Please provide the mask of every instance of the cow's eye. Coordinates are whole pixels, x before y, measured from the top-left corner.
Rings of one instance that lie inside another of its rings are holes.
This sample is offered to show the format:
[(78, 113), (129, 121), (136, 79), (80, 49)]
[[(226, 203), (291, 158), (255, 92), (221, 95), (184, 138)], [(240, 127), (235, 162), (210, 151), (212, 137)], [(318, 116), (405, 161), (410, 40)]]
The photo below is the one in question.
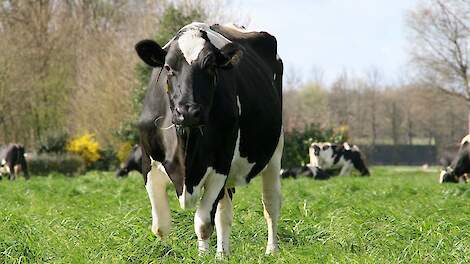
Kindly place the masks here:
[(174, 76), (175, 74), (173, 70), (168, 64), (165, 64), (164, 67), (166, 71), (167, 71), (169, 76)]

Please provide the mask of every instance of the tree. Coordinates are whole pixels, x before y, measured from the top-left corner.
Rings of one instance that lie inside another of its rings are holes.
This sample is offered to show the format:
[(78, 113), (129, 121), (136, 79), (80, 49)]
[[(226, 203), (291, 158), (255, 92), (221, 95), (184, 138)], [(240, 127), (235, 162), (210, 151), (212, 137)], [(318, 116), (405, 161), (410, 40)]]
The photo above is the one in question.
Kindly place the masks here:
[(430, 87), (434, 87), (439, 89), (444, 92), (455, 96), (464, 98), (470, 107), (470, 74), (469, 70), (470, 50), (470, 1), (460, 0), (429, 0), (425, 4), (419, 6), (408, 14), (408, 25), (411, 31), (412, 35), (411, 41), (412, 45), (411, 55), (414, 63), (417, 67), (424, 83)]

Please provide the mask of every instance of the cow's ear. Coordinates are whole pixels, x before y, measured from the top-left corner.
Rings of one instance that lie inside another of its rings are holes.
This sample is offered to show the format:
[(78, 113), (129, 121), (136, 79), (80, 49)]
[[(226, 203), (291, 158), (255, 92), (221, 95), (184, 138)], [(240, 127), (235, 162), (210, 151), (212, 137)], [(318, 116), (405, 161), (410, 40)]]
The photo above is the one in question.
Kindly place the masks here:
[(218, 56), (217, 55), (216, 63), (217, 67), (223, 68), (225, 69), (229, 69), (239, 63), (243, 55), (243, 53), (242, 48), (238, 45), (232, 42), (231, 42), (222, 47)]
[(139, 42), (135, 45), (135, 49), (139, 57), (148, 65), (152, 67), (161, 67), (163, 66), (165, 61), (166, 51), (161, 48), (155, 41), (146, 39)]
[(319, 152), (320, 151), (320, 147), (318, 145), (314, 144), (312, 144), (312, 146), (314, 150), (314, 151)]

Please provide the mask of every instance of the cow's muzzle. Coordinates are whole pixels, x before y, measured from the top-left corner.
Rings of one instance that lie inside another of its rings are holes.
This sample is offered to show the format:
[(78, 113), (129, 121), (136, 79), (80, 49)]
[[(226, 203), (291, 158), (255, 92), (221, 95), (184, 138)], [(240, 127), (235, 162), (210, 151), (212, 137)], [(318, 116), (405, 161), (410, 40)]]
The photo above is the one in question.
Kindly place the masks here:
[(201, 107), (197, 104), (183, 104), (176, 107), (173, 113), (173, 123), (180, 126), (187, 127), (194, 127), (202, 125), (201, 124), (202, 118), (202, 111)]

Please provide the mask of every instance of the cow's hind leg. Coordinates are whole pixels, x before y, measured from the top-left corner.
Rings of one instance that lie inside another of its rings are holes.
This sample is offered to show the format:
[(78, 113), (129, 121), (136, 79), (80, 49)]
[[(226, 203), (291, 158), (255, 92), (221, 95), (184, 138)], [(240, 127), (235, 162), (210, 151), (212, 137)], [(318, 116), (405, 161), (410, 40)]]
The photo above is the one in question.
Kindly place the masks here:
[(353, 164), (354, 168), (358, 170), (361, 174), (361, 176), (369, 176), (370, 174), (370, 173), (363, 160), (361, 156), (359, 155), (360, 154), (356, 155), (355, 159), (353, 159)]
[(347, 162), (342, 168), (340, 172), (339, 176), (343, 176), (350, 175), (352, 171), (353, 167), (353, 165), (351, 163)]
[(219, 201), (217, 206), (217, 210), (215, 216), (215, 223), (217, 235), (217, 257), (222, 258), (230, 254), (230, 245), (229, 243), (231, 228), (233, 220), (233, 211), (231, 198), (230, 191), (224, 188), (224, 195)]
[(9, 180), (15, 180), (16, 178), (15, 170), (15, 166), (11, 165), (8, 165), (9, 176)]
[(152, 161), (151, 169), (148, 173), (147, 178), (146, 187), (151, 204), (152, 210), (152, 232), (157, 235), (161, 238), (165, 237), (169, 233), (171, 225), (171, 218), (169, 206), (168, 201), (168, 196), (166, 192), (166, 188), (167, 184), (170, 180), (162, 164), (156, 161)]
[(281, 196), (280, 170), (283, 145), (283, 136), (281, 135), (277, 148), (270, 162), (265, 169), (262, 174), (263, 196), (264, 216), (267, 223), (268, 231), (268, 239), (266, 251), (266, 254), (271, 254), (276, 253), (279, 249), (277, 235), (277, 224), (280, 214), (282, 194)]

